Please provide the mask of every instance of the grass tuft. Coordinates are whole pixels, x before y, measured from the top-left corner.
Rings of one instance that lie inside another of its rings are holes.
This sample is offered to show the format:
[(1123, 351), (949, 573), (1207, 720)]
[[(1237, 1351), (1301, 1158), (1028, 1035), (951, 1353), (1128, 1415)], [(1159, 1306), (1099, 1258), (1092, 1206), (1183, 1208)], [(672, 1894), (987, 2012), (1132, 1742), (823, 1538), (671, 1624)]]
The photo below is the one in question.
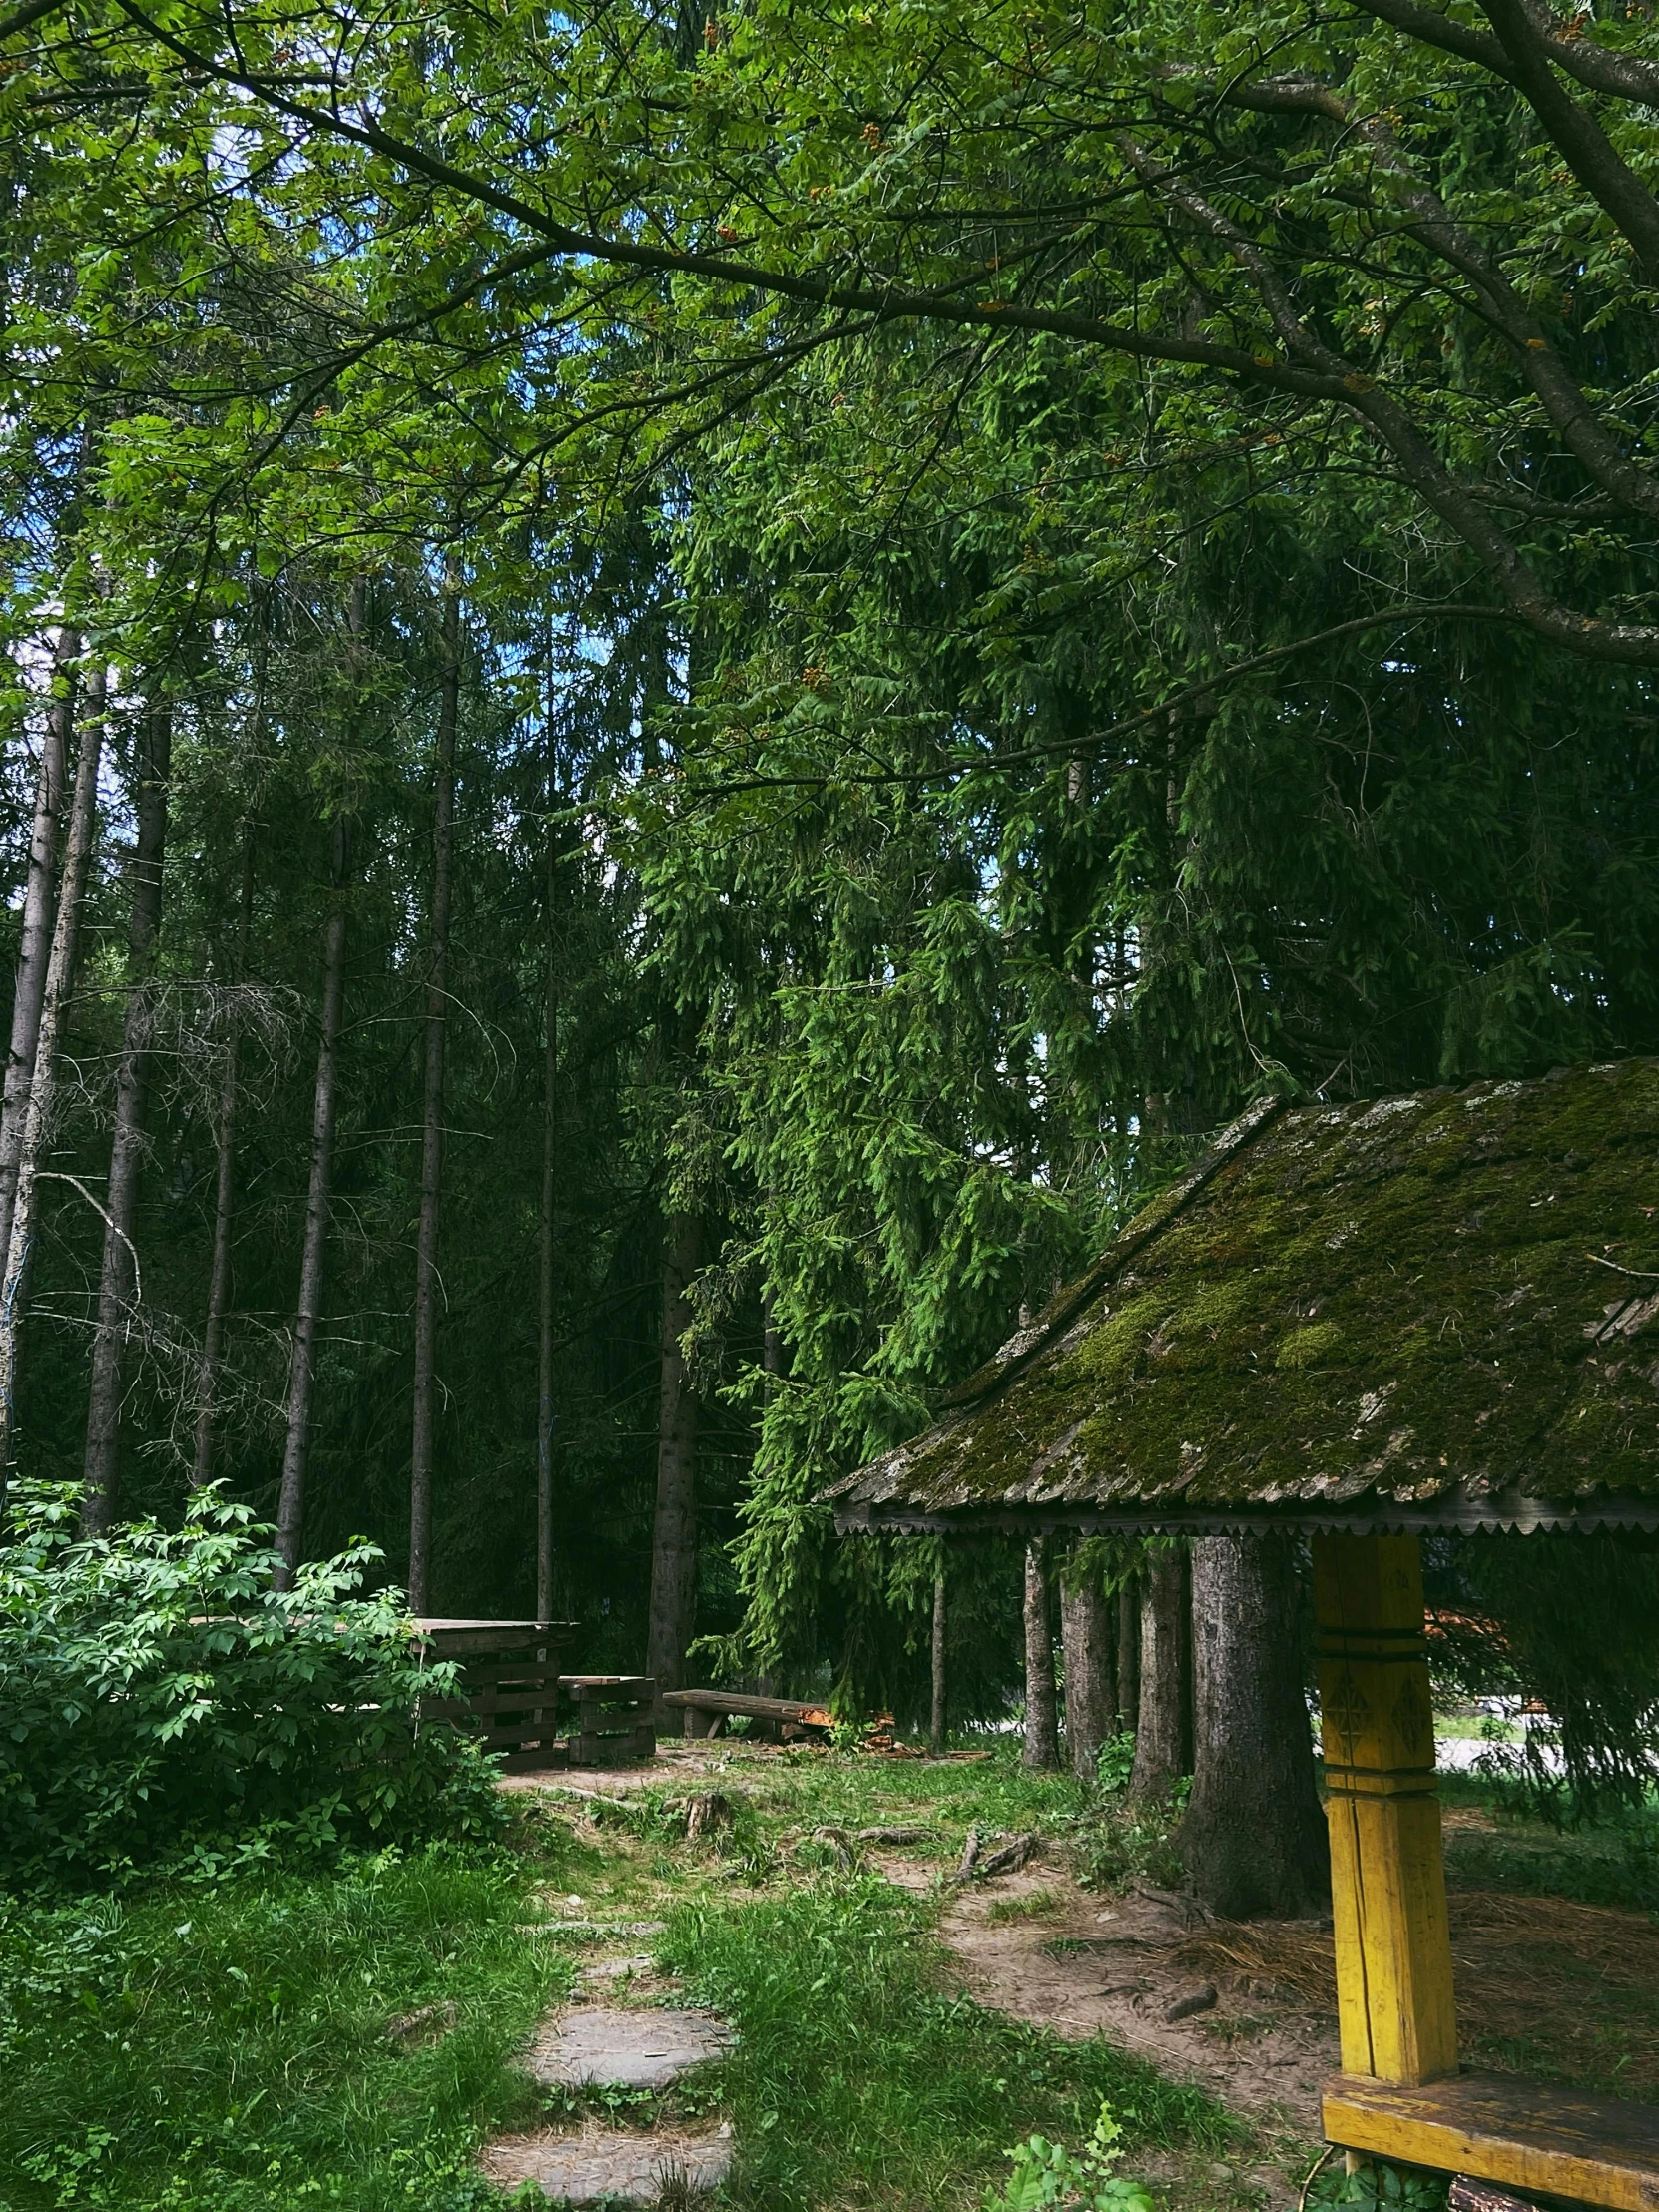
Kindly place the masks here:
[(741, 2041), (726, 2069), (727, 2098), (741, 2150), (731, 2198), (756, 2212), (791, 2212), (822, 2204), (920, 2207), (964, 2203), (1004, 2166), (1008, 2143), (1033, 2128), (1085, 2138), (1107, 2098), (1133, 2147), (1224, 2147), (1237, 2129), (1200, 2091), (1172, 2083), (1102, 2040), (1073, 2044), (983, 2008), (951, 1989), (928, 1904), (867, 1876), (736, 1906), (684, 1906), (674, 1912), (661, 1947), (662, 1963), (685, 1976), (691, 1993), (734, 2019)]

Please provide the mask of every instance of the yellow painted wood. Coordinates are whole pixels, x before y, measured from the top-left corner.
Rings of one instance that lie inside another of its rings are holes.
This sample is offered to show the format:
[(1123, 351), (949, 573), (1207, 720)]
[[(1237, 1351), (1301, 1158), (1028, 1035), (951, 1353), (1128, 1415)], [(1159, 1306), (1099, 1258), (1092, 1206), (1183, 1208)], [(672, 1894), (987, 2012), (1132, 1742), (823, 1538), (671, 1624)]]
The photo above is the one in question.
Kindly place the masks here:
[(1659, 2110), (1510, 2076), (1470, 2073), (1416, 2086), (1394, 2085), (1345, 2072), (1326, 2083), (1323, 2120), (1328, 2139), (1350, 2150), (1472, 2176), (1503, 2187), (1557, 2196), (1617, 2212), (1659, 2212)]
[(1457, 2048), (1430, 1693), (1424, 1648), (1420, 1549), (1415, 1536), (1325, 1536), (1313, 1540), (1323, 1738), (1329, 1796), (1334, 1924), (1342, 2055), (1345, 2072), (1404, 2084), (1428, 2082), (1457, 2070)]

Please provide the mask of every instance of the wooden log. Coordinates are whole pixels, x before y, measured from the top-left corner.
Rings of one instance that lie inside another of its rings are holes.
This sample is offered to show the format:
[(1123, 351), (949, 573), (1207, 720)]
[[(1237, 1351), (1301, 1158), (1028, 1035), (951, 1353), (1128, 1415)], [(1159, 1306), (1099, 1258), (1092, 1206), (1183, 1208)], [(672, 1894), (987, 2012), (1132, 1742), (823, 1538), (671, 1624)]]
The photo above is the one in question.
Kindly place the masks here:
[(1465, 2176), (1459, 2175), (1453, 2179), (1448, 2194), (1448, 2212), (1540, 2212), (1533, 2200), (1520, 2198), (1494, 2185)]
[(805, 1701), (699, 1689), (664, 1691), (661, 1702), (668, 1707), (728, 1717), (748, 1717), (780, 1723), (794, 1723), (824, 1729), (832, 1725), (831, 1718), (824, 1707)]

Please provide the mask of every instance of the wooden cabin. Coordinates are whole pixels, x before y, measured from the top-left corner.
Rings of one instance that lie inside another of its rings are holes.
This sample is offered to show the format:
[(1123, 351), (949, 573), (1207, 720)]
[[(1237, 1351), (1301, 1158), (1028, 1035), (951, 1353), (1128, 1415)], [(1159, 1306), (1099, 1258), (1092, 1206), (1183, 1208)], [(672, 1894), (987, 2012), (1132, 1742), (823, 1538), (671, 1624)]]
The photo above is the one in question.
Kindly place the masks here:
[(1097, 1264), (947, 1399), (938, 1425), (830, 1490), (841, 1530), (1307, 1534), (1313, 1555), (1343, 2067), (1324, 2096), (1328, 2137), (1346, 2148), (1629, 2212), (1659, 2209), (1659, 2110), (1459, 2068), (1423, 1618), (1420, 1536), (1505, 1529), (1553, 1542), (1591, 1531), (1659, 1531), (1659, 1061), (1631, 1061), (1336, 1107), (1257, 1103), (1116, 1238)]

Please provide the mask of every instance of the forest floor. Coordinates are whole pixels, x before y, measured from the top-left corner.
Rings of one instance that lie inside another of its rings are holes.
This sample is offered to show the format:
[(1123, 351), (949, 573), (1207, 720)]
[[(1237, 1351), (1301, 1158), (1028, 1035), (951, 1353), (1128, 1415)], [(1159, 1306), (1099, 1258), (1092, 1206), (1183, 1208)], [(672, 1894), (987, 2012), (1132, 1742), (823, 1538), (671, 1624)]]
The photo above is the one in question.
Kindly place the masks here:
[[(0, 2207), (6, 2212), (296, 2212), (310, 2204), (378, 2212), (483, 2212), (546, 2147), (637, 2141), (642, 2154), (734, 2158), (723, 2201), (748, 2212), (975, 2212), (1015, 2141), (1034, 2130), (1080, 2144), (1106, 2099), (1125, 2129), (1126, 2165), (1171, 2212), (1286, 2212), (1318, 2154), (1316, 2088), (1335, 2051), (1329, 1931), (1312, 1922), (1230, 1927), (1205, 1920), (1180, 1896), (1163, 1826), (1087, 1800), (1067, 1778), (1023, 1775), (1012, 1751), (940, 1762), (732, 1744), (665, 1747), (652, 1768), (515, 1786), (512, 1846), (496, 1854), (383, 1855), (338, 1869), (40, 1906), (0, 1903)], [(1448, 1780), (1447, 1845), (1464, 2034), (1471, 2059), (1654, 2100), (1659, 2087), (1659, 1816), (1572, 1836), (1509, 1819), (1480, 1783)], [(735, 2046), (665, 2089), (563, 2087), (524, 2069), (572, 2010), (669, 2006), (730, 2022)], [(958, 1886), (949, 1880), (974, 1829), (984, 1858), (1017, 1834), (1040, 1839), (1023, 1868)], [(1170, 2006), (1213, 1987), (1215, 2003), (1170, 2022)], [(703, 1834), (687, 1839), (688, 1811), (701, 1798)]]

